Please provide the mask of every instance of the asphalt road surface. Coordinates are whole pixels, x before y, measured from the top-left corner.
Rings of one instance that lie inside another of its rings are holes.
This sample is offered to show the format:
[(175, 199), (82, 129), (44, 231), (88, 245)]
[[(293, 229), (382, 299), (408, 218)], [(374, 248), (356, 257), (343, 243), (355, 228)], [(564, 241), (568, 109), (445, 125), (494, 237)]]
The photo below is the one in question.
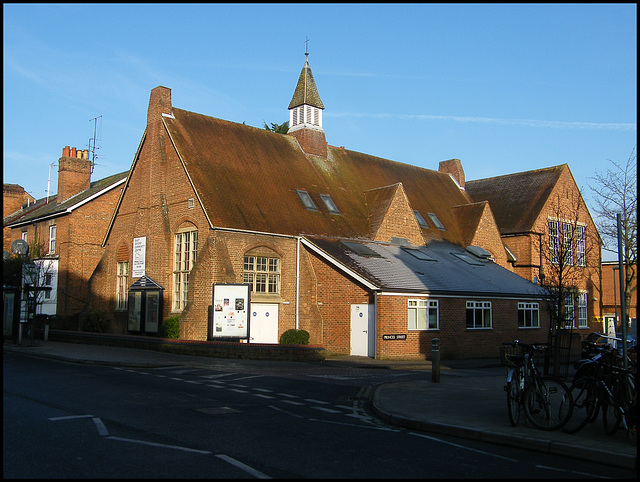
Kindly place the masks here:
[(373, 416), (368, 406), (375, 386), (386, 381), (405, 380), (424, 375), (417, 372), (364, 368), (343, 369), (300, 363), (215, 360), (205, 364), (191, 364), (160, 368), (125, 368), (69, 363), (8, 352), (3, 354), (3, 474), (5, 478), (386, 478), (542, 478), (635, 477), (636, 472), (507, 447), (413, 431), (392, 426)]

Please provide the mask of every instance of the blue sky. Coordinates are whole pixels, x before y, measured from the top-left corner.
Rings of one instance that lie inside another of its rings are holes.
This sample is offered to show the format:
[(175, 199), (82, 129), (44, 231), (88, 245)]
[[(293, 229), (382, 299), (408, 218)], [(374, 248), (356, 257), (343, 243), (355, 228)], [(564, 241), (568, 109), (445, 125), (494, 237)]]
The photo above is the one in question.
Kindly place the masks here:
[[(137, 4), (3, 4), (3, 182), (21, 185), (36, 198), (46, 197), (49, 165), (57, 161), (66, 145), (85, 149), (95, 129), (92, 119), (102, 115), (94, 180), (129, 169), (144, 130), (150, 90), (159, 85), (171, 88), (174, 107), (254, 126), (289, 120), (287, 108), (305, 59), (305, 41), (308, 37), (309, 60), (322, 101), (324, 129), (329, 144), (435, 170), (441, 160), (460, 158), (468, 181), (567, 163), (593, 212), (590, 177), (609, 166), (608, 159), (624, 164), (637, 144), (637, 8), (635, 4), (506, 5), (366, 4)], [(51, 192), (57, 192), (57, 164), (51, 168)]]

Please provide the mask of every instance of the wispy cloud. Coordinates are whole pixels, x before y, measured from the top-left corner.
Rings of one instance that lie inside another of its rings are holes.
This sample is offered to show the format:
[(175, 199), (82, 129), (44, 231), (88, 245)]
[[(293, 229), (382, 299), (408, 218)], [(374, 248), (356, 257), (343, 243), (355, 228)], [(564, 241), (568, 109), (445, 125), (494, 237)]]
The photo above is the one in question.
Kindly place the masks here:
[(637, 131), (637, 123), (607, 123), (585, 122), (561, 121), (540, 120), (526, 119), (506, 119), (483, 117), (461, 116), (444, 116), (424, 114), (405, 114), (383, 113), (332, 112), (324, 114), (327, 117), (348, 117), (389, 118), (403, 120), (444, 121), (450, 121), (464, 123), (479, 123), (557, 129), (617, 130), (626, 131)]

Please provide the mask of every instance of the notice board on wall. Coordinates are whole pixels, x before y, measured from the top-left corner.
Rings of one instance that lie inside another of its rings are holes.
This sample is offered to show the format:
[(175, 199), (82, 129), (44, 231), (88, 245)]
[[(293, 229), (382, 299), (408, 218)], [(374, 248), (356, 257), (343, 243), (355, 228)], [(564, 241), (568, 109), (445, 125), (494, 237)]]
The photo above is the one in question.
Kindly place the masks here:
[(213, 284), (212, 295), (212, 321), (210, 327), (209, 334), (210, 338), (248, 338), (250, 317), (250, 284)]

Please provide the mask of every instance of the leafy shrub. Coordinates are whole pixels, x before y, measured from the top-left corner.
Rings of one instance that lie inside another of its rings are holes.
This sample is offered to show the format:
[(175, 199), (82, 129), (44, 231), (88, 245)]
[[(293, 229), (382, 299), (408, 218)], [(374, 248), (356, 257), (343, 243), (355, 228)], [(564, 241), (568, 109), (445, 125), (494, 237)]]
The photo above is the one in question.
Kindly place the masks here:
[(110, 321), (102, 311), (94, 310), (87, 313), (84, 318), (83, 323), (83, 330), (89, 332), (105, 333), (109, 327)]
[(175, 315), (164, 320), (160, 328), (159, 332), (159, 336), (163, 338), (171, 338), (175, 339), (179, 338), (180, 332), (179, 319), (179, 315)]
[(281, 335), (280, 340), (280, 344), (297, 344), (304, 345), (309, 344), (309, 339), (310, 335), (307, 331), (303, 330), (290, 329), (286, 331)]

